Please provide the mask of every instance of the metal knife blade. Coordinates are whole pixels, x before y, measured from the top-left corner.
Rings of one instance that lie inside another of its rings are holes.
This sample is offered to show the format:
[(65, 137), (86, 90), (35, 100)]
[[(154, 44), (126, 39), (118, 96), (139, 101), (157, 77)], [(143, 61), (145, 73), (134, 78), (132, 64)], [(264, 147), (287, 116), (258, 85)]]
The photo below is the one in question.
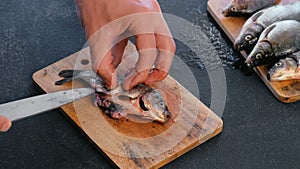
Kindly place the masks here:
[(43, 112), (54, 109), (66, 104), (87, 96), (94, 93), (95, 91), (94, 89), (90, 88), (77, 88), (79, 89), (74, 89), (55, 92), (36, 96), (23, 99), (6, 103), (2, 104), (0, 104), (0, 114), (6, 117), (12, 121), (14, 121), (31, 116), (36, 115)]

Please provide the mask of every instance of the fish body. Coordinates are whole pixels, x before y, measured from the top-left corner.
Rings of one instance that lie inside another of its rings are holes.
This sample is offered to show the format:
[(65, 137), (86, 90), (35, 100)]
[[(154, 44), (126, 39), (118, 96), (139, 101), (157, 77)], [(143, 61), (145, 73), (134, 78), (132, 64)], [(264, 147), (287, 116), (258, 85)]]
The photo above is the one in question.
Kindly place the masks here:
[(234, 48), (239, 51), (245, 50), (248, 51), (252, 49), (256, 43), (264, 29), (265, 29), (272, 24), (279, 21), (286, 20), (295, 20), (300, 22), (300, 1), (296, 1), (298, 2), (295, 2), (283, 5), (278, 5), (267, 8), (257, 12), (250, 17), (244, 24), (239, 34), (234, 43)]
[(225, 17), (232, 16), (241, 16), (246, 15), (246, 16), (254, 13), (259, 10), (268, 6), (275, 5), (277, 1), (278, 0), (232, 0), (222, 12), (222, 13)]
[(269, 70), (267, 74), (267, 78), (271, 81), (278, 81), (291, 80), (300, 79), (300, 51), (290, 55), (283, 59), (281, 59)]
[(163, 95), (162, 91), (150, 87), (144, 84), (140, 84), (129, 90), (125, 91), (120, 85), (115, 88), (111, 90), (106, 89), (101, 78), (97, 74), (92, 71), (86, 70), (62, 70), (58, 75), (65, 78), (61, 80), (56, 82), (56, 85), (60, 85), (70, 81), (74, 79), (80, 79), (88, 83), (91, 87), (95, 88), (95, 105), (99, 106), (102, 110), (112, 118), (117, 119), (128, 116), (137, 116), (144, 120), (151, 121), (155, 121), (161, 123), (167, 123), (172, 116), (168, 109), (168, 108), (163, 99)]
[(273, 24), (266, 28), (261, 35), (257, 43), (251, 52), (246, 59), (246, 63), (249, 67), (253, 67), (274, 62), (278, 61), (279, 59), (288, 55), (296, 52), (300, 50), (300, 22), (293, 20), (283, 20), (285, 21), (280, 21)]

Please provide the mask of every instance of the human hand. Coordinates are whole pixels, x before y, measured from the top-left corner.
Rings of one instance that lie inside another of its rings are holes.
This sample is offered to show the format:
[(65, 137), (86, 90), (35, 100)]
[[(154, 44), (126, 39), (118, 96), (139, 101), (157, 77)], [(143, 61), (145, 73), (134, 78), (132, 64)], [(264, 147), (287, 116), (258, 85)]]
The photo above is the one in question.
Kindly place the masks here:
[(122, 61), (122, 57), (126, 46), (128, 42), (129, 37), (134, 36), (139, 57), (137, 62), (129, 72), (121, 87), (127, 90), (138, 84), (143, 83), (147, 84), (164, 79), (168, 74), (173, 58), (176, 49), (175, 44), (168, 27), (162, 15), (158, 2), (155, 0), (76, 0), (77, 4), (79, 15), (86, 32), (90, 48), (93, 61), (93, 68), (103, 79), (105, 81), (108, 88), (113, 88), (117, 86), (117, 83), (115, 70)]
[(0, 132), (5, 132), (10, 128), (12, 124), (10, 120), (5, 117), (1, 115), (0, 116)]

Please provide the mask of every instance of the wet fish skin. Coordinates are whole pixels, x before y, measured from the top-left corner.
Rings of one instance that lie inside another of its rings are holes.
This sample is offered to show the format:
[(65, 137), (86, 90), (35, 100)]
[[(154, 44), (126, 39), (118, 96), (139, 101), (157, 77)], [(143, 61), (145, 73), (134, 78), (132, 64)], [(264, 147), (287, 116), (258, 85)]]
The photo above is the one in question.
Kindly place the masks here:
[(273, 24), (266, 28), (261, 35), (257, 43), (251, 52), (246, 59), (246, 63), (249, 67), (253, 67), (271, 63), (275, 61), (275, 62), (284, 57), (300, 50), (300, 22), (293, 20), (283, 20), (285, 21), (280, 21)]
[(99, 106), (106, 114), (115, 119), (119, 119), (128, 115), (133, 115), (138, 116), (142, 119), (149, 121), (155, 121), (161, 123), (167, 123), (172, 117), (171, 113), (169, 112), (168, 108), (163, 99), (162, 94), (158, 89), (154, 89), (144, 84), (140, 84), (131, 89), (126, 91), (119, 85), (115, 88), (111, 90), (106, 89), (101, 78), (97, 74), (90, 70), (62, 70), (58, 75), (65, 78), (56, 82), (57, 85), (61, 85), (74, 79), (80, 79), (82, 80), (94, 88), (95, 88), (95, 105)]
[(225, 8), (222, 12), (222, 13), (225, 17), (232, 16), (245, 16), (250, 15), (259, 10), (268, 6), (275, 5), (277, 1), (278, 0), (232, 0)]
[(269, 81), (278, 81), (293, 80), (300, 79), (300, 51), (297, 52), (290, 55), (285, 58), (279, 60), (267, 73), (267, 77)]
[[(157, 89), (153, 89), (153, 90), (144, 94), (141, 99), (142, 99), (144, 105), (148, 110), (152, 110), (159, 113), (153, 114), (150, 116), (153, 117), (155, 121), (157, 121), (161, 123), (165, 123), (165, 119), (169, 120), (170, 119), (173, 117), (169, 111), (167, 106), (163, 100), (161, 91)], [(150, 113), (152, 112), (147, 112)]]
[(261, 34), (265, 28), (276, 22), (284, 20), (295, 20), (300, 22), (300, 1), (296, 1), (298, 2), (295, 2), (283, 5), (278, 5), (274, 6), (264, 9), (261, 10), (252, 15), (244, 24), (239, 34), (234, 43), (234, 48), (239, 51), (248, 50), (248, 51), (252, 49), (255, 45)]

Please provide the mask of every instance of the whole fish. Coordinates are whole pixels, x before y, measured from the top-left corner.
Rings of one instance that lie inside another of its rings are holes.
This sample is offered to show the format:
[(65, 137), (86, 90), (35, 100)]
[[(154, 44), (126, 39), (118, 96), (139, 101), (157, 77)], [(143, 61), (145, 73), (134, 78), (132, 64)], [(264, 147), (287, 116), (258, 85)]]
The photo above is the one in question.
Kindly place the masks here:
[(161, 123), (167, 123), (172, 117), (171, 113), (169, 112), (168, 108), (163, 99), (161, 90), (154, 89), (144, 84), (140, 84), (131, 89), (127, 91), (123, 90), (120, 85), (112, 90), (107, 90), (103, 83), (102, 79), (91, 70), (62, 70), (59, 74), (59, 76), (65, 78), (55, 83), (57, 85), (61, 85), (74, 79), (80, 79), (87, 83), (95, 89), (95, 99), (94, 101), (95, 105), (100, 107), (106, 114), (115, 119), (117, 119), (128, 116), (137, 116), (142, 119), (150, 121), (155, 121)]
[(293, 20), (283, 20), (285, 21), (280, 21), (273, 24), (266, 28), (261, 35), (257, 43), (251, 52), (248, 56), (246, 60), (246, 64), (250, 67), (252, 67), (270, 63), (277, 61), (281, 58), (300, 50), (300, 22)]
[(232, 16), (246, 16), (254, 13), (263, 8), (276, 4), (277, 0), (232, 0), (222, 12), (222, 13), (225, 17)]
[(267, 74), (267, 78), (271, 81), (278, 81), (291, 80), (300, 79), (300, 51), (290, 55), (283, 59), (281, 59), (269, 70)]
[(234, 48), (239, 51), (246, 50), (251, 50), (254, 46), (263, 30), (272, 24), (278, 21), (287, 20), (295, 20), (300, 21), (300, 1), (296, 1), (298, 2), (288, 3), (290, 4), (272, 6), (272, 7), (259, 11), (254, 14), (245, 22), (239, 34), (234, 43)]

